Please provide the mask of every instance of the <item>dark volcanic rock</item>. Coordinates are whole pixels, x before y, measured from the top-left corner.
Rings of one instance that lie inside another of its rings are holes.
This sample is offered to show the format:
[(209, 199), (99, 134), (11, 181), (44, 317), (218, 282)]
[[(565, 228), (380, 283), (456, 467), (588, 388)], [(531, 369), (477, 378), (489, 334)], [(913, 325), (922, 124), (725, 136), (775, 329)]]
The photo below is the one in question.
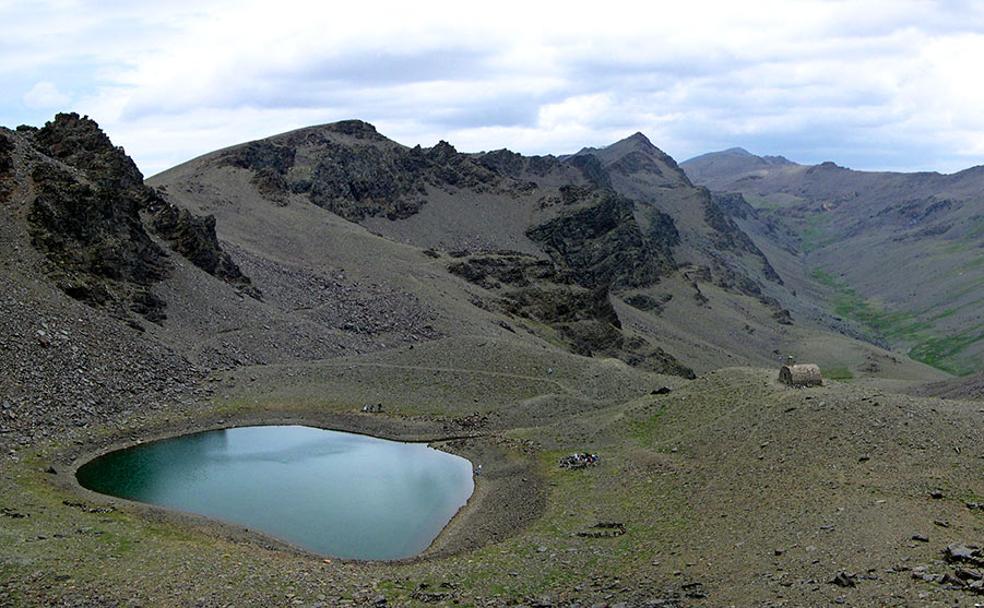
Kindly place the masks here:
[(592, 155), (586, 154), (579, 154), (570, 158), (567, 162), (578, 169), (589, 183), (596, 188), (612, 189), (612, 186), (610, 177), (598, 158)]
[(376, 128), (371, 124), (358, 119), (347, 120), (339, 121), (328, 126), (327, 128), (333, 131), (358, 139), (374, 141), (385, 141), (386, 138), (377, 132)]
[(515, 179), (519, 179), (529, 176), (542, 177), (559, 168), (560, 162), (555, 156), (525, 156), (507, 149), (501, 149), (477, 155), (475, 159), (477, 163), (501, 175)]
[(449, 267), (449, 271), (465, 279), (488, 289), (493, 289), (502, 285), (518, 287), (526, 287), (538, 281), (545, 280), (561, 284), (573, 284), (573, 278), (570, 273), (560, 271), (552, 262), (519, 253), (505, 252), (498, 255), (482, 255), (469, 257), (461, 261), (452, 263)]
[(82, 117), (75, 113), (61, 113), (34, 133), (34, 143), (44, 154), (83, 171), (100, 188), (124, 190), (143, 186), (143, 176), (135, 164), (121, 147), (114, 146), (107, 135), (101, 130), (96, 122), (86, 116)]
[(49, 163), (40, 163), (33, 169), (32, 176), (36, 193), (28, 218), (33, 245), (51, 261), (50, 273), (58, 286), (69, 295), (92, 305), (115, 307), (117, 316), (124, 316), (119, 307), (132, 308), (151, 320), (161, 320), (163, 303), (147, 293), (145, 289), (165, 277), (168, 267), (165, 252), (153, 242), (141, 223), (138, 204), (131, 198), (109, 188), (94, 188), (79, 181), (65, 170)]
[(346, 121), (289, 133), (270, 140), (249, 143), (222, 154), (218, 162), (253, 171), (252, 182), (262, 196), (280, 204), (286, 203), (290, 194), (306, 195), (311, 202), (355, 223), (369, 217), (382, 216), (392, 220), (404, 219), (417, 213), (425, 201), (428, 186), (449, 190), (462, 187), (481, 192), (496, 187), (502, 176), (491, 167), (455, 150), (453, 146), (443, 141), (428, 149), (403, 147), (378, 134), (373, 126), (361, 121)]
[(658, 299), (649, 296), (644, 294), (634, 294), (624, 298), (625, 303), (640, 310), (649, 311), (659, 315), (662, 312), (664, 305), (672, 299), (672, 294), (664, 294)]
[(0, 132), (0, 177), (4, 177), (9, 173), (13, 166), (11, 155), (14, 149), (14, 144), (7, 136)]
[(555, 219), (529, 229), (527, 235), (542, 246), (555, 262), (571, 268), (580, 284), (590, 288), (609, 286), (614, 288), (637, 287), (653, 284), (676, 267), (671, 248), (679, 242), (679, 235), (670, 216), (657, 212), (648, 234), (644, 235), (633, 214), (633, 201), (609, 191), (596, 191), (590, 202), (566, 212)]
[(514, 178), (519, 178), (526, 168), (526, 159), (521, 155), (506, 149), (502, 149), (485, 153), (477, 157), (477, 162), (489, 169), (503, 175), (507, 175)]
[(741, 193), (729, 192), (712, 192), (711, 195), (714, 202), (718, 207), (733, 218), (746, 219), (757, 216), (755, 209), (749, 204)]
[(152, 226), (155, 233), (166, 239), (173, 249), (185, 257), (196, 266), (238, 288), (248, 295), (256, 299), (260, 299), (260, 291), (252, 285), (251, 280), (244, 275), (228, 253), (221, 249), (215, 231), (215, 217), (211, 215), (205, 216), (197, 216), (184, 209), (165, 203), (153, 215)]
[[(769, 280), (783, 286), (782, 280), (765, 255), (723, 209), (719, 201), (726, 200), (725, 204), (731, 204), (734, 213), (747, 214), (749, 210), (729, 197), (722, 199), (705, 190), (704, 207), (705, 222), (716, 232), (714, 239), (715, 246), (720, 250), (729, 251), (739, 254), (745, 254), (754, 256), (760, 259), (764, 276)], [(744, 203), (744, 198), (740, 195), (736, 196)]]
[(266, 141), (256, 141), (247, 144), (235, 150), (227, 155), (227, 161), (234, 166), (254, 171), (252, 182), (263, 197), (278, 203), (285, 203), (291, 189), (286, 178), (295, 161), (295, 150), (288, 146), (279, 145)]
[[(167, 254), (151, 238), (142, 222), (141, 211), (150, 212), (153, 229), (179, 253), (204, 270), (254, 295), (259, 294), (216, 240), (213, 217), (202, 218), (175, 208), (158, 193), (143, 184), (142, 174), (122, 148), (114, 146), (94, 120), (74, 114), (59, 114), (41, 129), (24, 128), (17, 130), (38, 152), (61, 163), (39, 160), (30, 172), (37, 192), (28, 217), (33, 245), (52, 262), (49, 274), (68, 295), (92, 305), (111, 308), (116, 316), (124, 318), (126, 308), (153, 321), (163, 320), (165, 303), (148, 289), (165, 277), (168, 271)], [(260, 145), (252, 150), (252, 161), (277, 165), (287, 161)], [(65, 169), (65, 165), (81, 172), (85, 179)]]
[(314, 169), (309, 188), (307, 192), (312, 202), (352, 221), (358, 221), (368, 216), (383, 215), (391, 219), (405, 218), (415, 214), (423, 204), (422, 193), (426, 187), (422, 177), (415, 172), (406, 170), (406, 165), (429, 164), (420, 149), (397, 155), (373, 146), (357, 147), (345, 146), (328, 142), (325, 146), (325, 152)]
[(14, 150), (14, 143), (5, 135), (0, 132), (0, 202), (4, 201), (9, 193), (10, 187), (8, 184), (13, 167), (13, 163), (11, 155)]
[(229, 163), (244, 169), (261, 170), (268, 169), (280, 175), (285, 175), (294, 166), (295, 150), (287, 146), (280, 145), (267, 141), (255, 141), (244, 145), (227, 155), (227, 159)]
[(585, 356), (601, 355), (615, 357), (635, 366), (692, 378), (694, 373), (666, 352), (641, 338), (626, 336), (616, 312), (611, 304), (608, 285), (590, 287), (579, 283), (574, 272), (558, 264), (517, 252), (500, 252), (466, 257), (449, 265), (450, 272), (498, 294), (497, 308), (507, 314), (551, 327), (571, 352)]

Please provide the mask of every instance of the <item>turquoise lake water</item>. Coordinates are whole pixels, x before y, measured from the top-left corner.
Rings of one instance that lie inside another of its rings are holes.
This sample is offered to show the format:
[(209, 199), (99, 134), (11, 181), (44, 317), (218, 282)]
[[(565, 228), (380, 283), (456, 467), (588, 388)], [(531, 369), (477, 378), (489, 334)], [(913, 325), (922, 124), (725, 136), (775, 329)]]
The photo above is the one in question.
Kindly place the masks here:
[(425, 550), (473, 492), (472, 465), (468, 460), (420, 444), (396, 442), (360, 435), (301, 426), (256, 426), (204, 432), (148, 443), (106, 454), (82, 466), (76, 474), (81, 486), (100, 493), (208, 516), (269, 534), (316, 553), (343, 558), (375, 560), (409, 558)]

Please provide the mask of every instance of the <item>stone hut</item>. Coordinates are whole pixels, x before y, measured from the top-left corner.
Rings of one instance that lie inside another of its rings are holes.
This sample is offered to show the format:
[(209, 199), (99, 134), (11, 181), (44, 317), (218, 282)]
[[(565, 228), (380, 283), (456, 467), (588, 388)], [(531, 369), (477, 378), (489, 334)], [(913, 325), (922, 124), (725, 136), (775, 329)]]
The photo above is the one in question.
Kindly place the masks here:
[(788, 364), (782, 366), (780, 370), (779, 379), (784, 384), (795, 387), (803, 387), (818, 386), (822, 384), (822, 378), (819, 366), (815, 364)]

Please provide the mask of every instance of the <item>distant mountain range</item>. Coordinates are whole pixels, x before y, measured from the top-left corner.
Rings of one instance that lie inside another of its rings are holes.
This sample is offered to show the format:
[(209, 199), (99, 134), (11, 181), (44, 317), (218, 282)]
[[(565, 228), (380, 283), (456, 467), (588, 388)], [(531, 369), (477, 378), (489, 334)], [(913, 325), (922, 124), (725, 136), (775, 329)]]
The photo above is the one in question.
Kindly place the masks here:
[(718, 192), (740, 193), (754, 210), (755, 217), (793, 235), (804, 273), (820, 286), (822, 298), (837, 315), (861, 323), (872, 337), (883, 339), (895, 347), (906, 349), (916, 359), (960, 375), (981, 369), (984, 356), (984, 167), (975, 167), (950, 175), (929, 172), (905, 173), (853, 171), (828, 161), (818, 165), (800, 165), (779, 157), (759, 157), (737, 148), (695, 157), (681, 165), (694, 182)]

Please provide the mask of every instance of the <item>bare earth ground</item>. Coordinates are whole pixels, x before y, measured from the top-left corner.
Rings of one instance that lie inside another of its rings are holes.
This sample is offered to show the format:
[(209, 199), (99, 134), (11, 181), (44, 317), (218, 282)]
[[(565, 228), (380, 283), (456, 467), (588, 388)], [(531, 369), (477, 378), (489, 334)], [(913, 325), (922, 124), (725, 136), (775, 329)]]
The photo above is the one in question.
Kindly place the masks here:
[[(740, 368), (718, 370), (691, 382), (643, 373), (616, 362), (552, 353), (531, 374), (524, 358), (538, 355), (522, 344), (448, 340), (377, 355), (297, 365), (242, 369), (212, 377), (213, 401), (138, 418), (134, 426), (84, 428), (69, 438), (7, 454), (0, 475), (0, 549), (1, 597), (6, 605), (306, 605), (512, 605), (611, 605), (802, 606), (807, 605), (972, 606), (982, 598), (911, 578), (914, 567), (941, 574), (953, 569), (942, 562), (942, 549), (952, 542), (979, 543), (984, 535), (984, 514), (964, 504), (984, 497), (984, 433), (979, 423), (982, 403), (919, 398), (890, 393), (873, 384), (829, 382), (819, 389), (795, 390), (778, 385), (771, 370)], [(299, 422), (411, 440), (426, 439), (484, 464), (476, 495), (424, 558), (401, 563), (328, 562), (242, 530), (80, 491), (70, 479), (72, 468), (95, 450), (165, 432), (260, 422)], [(560, 470), (557, 458), (577, 449), (600, 453), (602, 465), (581, 471)], [(626, 534), (611, 539), (578, 536), (600, 522), (624, 523)], [(361, 414), (361, 402), (383, 401), (384, 414)], [(829, 583), (840, 571), (857, 577), (854, 588)], [(665, 383), (677, 387), (668, 395), (648, 394)], [(489, 418), (474, 425), (463, 417), (487, 412)]]

